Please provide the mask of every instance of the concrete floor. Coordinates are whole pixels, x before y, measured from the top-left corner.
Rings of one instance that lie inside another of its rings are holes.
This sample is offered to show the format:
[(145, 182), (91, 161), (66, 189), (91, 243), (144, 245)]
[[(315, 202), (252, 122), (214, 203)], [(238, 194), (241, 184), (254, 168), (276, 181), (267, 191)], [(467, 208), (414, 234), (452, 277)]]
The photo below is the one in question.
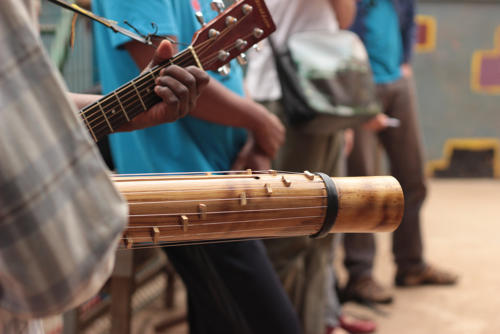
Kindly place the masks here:
[[(423, 211), (423, 228), (426, 256), (429, 262), (453, 271), (460, 275), (459, 285), (451, 287), (427, 287), (394, 289), (395, 301), (392, 305), (378, 307), (376, 311), (351, 303), (345, 305), (344, 312), (375, 319), (378, 324), (378, 333), (395, 334), (500, 334), (500, 222), (500, 181), (482, 180), (431, 180), (429, 187), (429, 195)], [(377, 238), (378, 251), (375, 268), (375, 277), (387, 286), (392, 286), (394, 271), (390, 249), (390, 234), (379, 234)], [(187, 328), (184, 324), (163, 332), (171, 334), (187, 334)], [(336, 264), (339, 269), (340, 280), (345, 282), (345, 273), (340, 266), (342, 252), (338, 252)], [(144, 333), (144, 326), (139, 326), (140, 332)]]
[[(391, 306), (379, 307), (379, 313), (353, 304), (348, 304), (344, 307), (346, 312), (370, 317), (376, 320), (379, 326), (378, 333), (391, 334), (435, 334), (500, 334), (500, 182), (488, 180), (434, 180), (430, 182), (429, 196), (423, 211), (423, 229), (425, 244), (425, 252), (428, 262), (453, 271), (460, 275), (459, 285), (452, 287), (435, 287), (401, 288), (394, 289), (395, 301)], [(394, 273), (389, 235), (378, 235), (378, 250), (374, 275), (387, 286), (391, 286)]]

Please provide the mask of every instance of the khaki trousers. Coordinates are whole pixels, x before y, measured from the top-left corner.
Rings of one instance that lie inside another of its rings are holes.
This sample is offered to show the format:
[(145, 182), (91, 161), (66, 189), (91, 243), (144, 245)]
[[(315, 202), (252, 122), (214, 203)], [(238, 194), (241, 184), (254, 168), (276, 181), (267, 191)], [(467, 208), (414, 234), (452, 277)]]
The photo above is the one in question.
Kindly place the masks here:
[[(423, 156), (420, 131), (416, 113), (416, 104), (414, 83), (412, 79), (403, 79), (391, 83), (377, 85), (377, 94), (387, 115), (399, 119), (401, 123), (399, 127), (386, 129), (378, 134), (378, 139), (384, 148), (390, 163), (391, 174), (398, 179), (402, 186), (405, 198), (405, 210), (404, 217), (400, 226), (393, 234), (393, 252), (399, 273), (404, 272), (424, 265), (422, 238), (420, 227), (420, 210), (426, 195), (426, 187), (423, 166)], [(375, 253), (375, 242), (373, 234), (344, 234), (345, 264), (352, 281), (371, 274)], [(355, 130), (355, 142), (353, 150), (348, 160), (348, 176), (368, 176), (376, 174), (375, 158), (377, 135), (358, 126)]]
[[(332, 312), (340, 312), (340, 306), (336, 306), (337, 298), (334, 294), (332, 280), (332, 236), (319, 239), (312, 239), (308, 237), (298, 237), (270, 240), (265, 241), (269, 256), (299, 316), (305, 334), (323, 334), (325, 330), (325, 321), (333, 317), (336, 321), (338, 315), (325, 315), (325, 309), (339, 309)], [(320, 171), (332, 176), (340, 175), (344, 169), (345, 160), (342, 154), (343, 137), (341, 133), (329, 135), (314, 135), (302, 133), (291, 126), (287, 126), (286, 141), (273, 165), (275, 169), (288, 171), (301, 172), (308, 170), (312, 172)], [(269, 110), (279, 116), (286, 125), (282, 106), (279, 101), (261, 103)]]

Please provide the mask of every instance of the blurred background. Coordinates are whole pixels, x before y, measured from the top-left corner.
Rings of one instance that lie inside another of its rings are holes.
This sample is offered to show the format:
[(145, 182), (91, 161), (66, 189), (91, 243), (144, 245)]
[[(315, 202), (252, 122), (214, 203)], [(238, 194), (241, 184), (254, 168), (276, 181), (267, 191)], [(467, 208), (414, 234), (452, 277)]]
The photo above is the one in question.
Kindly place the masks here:
[[(441, 288), (395, 289), (396, 302), (389, 306), (365, 307), (348, 303), (347, 310), (353, 314), (375, 318), (379, 324), (378, 333), (467, 333), (490, 334), (500, 333), (500, 320), (496, 314), (500, 304), (496, 289), (500, 280), (500, 105), (500, 0), (419, 0), (418, 5), (416, 51), (413, 62), (418, 98), (420, 122), (426, 153), (426, 170), (430, 178), (429, 195), (424, 208), (423, 226), (426, 251), (433, 254), (433, 260), (458, 273), (461, 278), (457, 286)], [(145, 260), (136, 258), (123, 259), (134, 264), (123, 296), (111, 296), (111, 287), (79, 310), (64, 316), (68, 325), (62, 328), (61, 318), (47, 319), (47, 333), (106, 333), (110, 331), (112, 320), (111, 314), (118, 314), (131, 323), (133, 333), (187, 333), (182, 286), (162, 255), (155, 252)], [(100, 92), (95, 71), (91, 23), (86, 18), (79, 18), (76, 25), (74, 48), (69, 47), (72, 13), (43, 0), (40, 22), (43, 41), (52, 60), (62, 73), (70, 90), (76, 92)], [(377, 240), (378, 248), (375, 276), (388, 286), (392, 285), (393, 269), (389, 235), (380, 235)], [(385, 175), (387, 166), (384, 156), (380, 153), (380, 173)], [(340, 250), (337, 260), (342, 284), (343, 275)], [(76, 2), (85, 8), (89, 8), (90, 0)], [(114, 301), (122, 306), (113, 310)], [(114, 333), (125, 333), (115, 329)]]

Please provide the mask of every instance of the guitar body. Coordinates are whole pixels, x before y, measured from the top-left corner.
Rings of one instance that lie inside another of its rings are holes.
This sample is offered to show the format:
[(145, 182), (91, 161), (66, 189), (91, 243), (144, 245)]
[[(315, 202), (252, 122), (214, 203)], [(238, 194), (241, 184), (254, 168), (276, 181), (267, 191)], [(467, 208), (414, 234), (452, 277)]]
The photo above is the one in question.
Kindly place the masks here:
[(130, 208), (129, 225), (124, 235), (124, 244), (129, 248), (133, 247), (191, 243), (196, 242), (313, 235), (331, 233), (351, 233), (391, 232), (397, 228), (403, 216), (404, 200), (400, 185), (393, 177), (331, 178), (309, 173), (279, 173), (270, 171), (257, 173), (243, 172), (232, 174), (189, 174), (150, 176), (114, 176), (113, 179), (117, 187), (127, 200)]

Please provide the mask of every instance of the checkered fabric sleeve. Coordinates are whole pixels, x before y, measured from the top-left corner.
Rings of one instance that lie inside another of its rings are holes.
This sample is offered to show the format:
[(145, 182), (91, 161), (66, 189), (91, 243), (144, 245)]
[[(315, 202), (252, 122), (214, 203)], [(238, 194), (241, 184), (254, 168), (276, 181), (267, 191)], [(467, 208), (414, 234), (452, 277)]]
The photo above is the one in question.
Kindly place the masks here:
[(38, 333), (41, 329), (32, 319), (61, 312), (84, 301), (98, 291), (112, 269), (117, 242), (126, 223), (127, 207), (108, 177), (107, 171), (95, 147), (78, 118), (75, 109), (65, 95), (65, 87), (44, 52), (40, 41), (30, 22), (28, 0), (0, 0), (0, 297), (0, 333)]

